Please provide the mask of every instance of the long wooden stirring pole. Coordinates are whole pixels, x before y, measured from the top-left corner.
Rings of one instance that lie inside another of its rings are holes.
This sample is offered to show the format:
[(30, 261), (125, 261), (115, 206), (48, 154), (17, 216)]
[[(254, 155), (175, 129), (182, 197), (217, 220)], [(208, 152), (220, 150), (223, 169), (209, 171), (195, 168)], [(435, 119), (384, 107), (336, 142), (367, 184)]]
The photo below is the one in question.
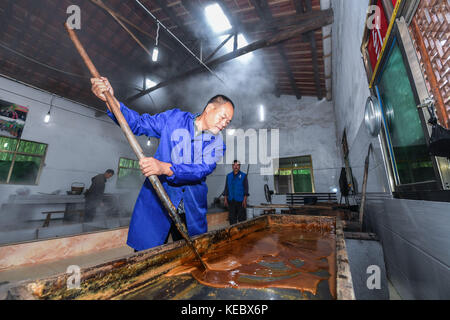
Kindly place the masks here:
[[(171, 218), (174, 222), (178, 230), (201, 263), (204, 268), (208, 269), (195, 247), (192, 241), (188, 235), (187, 231), (179, 216), (175, 207), (171, 201), (156, 175), (151, 175), (148, 179), (150, 181), (164, 206), (167, 210)], [(116, 101), (109, 92), (104, 92), (107, 102), (116, 118), (131, 147), (139, 160), (145, 157), (142, 149), (131, 130), (122, 113), (120, 110), (120, 106), (116, 104)], [(65, 27), (71, 39), (86, 65), (94, 78), (101, 78), (99, 73), (80, 42), (75, 32), (65, 22)]]

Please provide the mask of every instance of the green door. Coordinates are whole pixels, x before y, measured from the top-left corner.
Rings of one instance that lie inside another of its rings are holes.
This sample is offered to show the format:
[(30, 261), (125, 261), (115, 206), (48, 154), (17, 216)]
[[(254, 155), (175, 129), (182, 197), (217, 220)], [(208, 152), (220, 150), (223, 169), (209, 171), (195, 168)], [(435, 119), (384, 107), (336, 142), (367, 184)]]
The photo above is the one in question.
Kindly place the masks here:
[(293, 170), (293, 172), (294, 192), (299, 193), (311, 193), (313, 192), (312, 183), (311, 170), (309, 169), (299, 169), (297, 170)]

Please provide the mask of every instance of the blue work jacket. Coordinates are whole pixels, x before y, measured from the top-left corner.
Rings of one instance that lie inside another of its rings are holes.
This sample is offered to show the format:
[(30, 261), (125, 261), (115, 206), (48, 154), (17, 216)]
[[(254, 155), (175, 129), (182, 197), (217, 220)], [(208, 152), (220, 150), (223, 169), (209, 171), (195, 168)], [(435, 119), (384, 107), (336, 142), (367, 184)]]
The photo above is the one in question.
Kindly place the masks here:
[[(177, 109), (169, 110), (152, 116), (148, 114), (140, 115), (120, 102), (120, 109), (130, 128), (135, 135), (139, 136), (143, 135), (160, 139), (159, 145), (154, 158), (164, 162), (171, 163), (172, 176), (163, 175), (158, 177), (172, 202), (177, 209), (182, 198), (183, 199), (187, 228), (190, 237), (207, 232), (207, 192), (206, 177), (215, 170), (216, 164), (223, 156), (226, 147), (220, 134), (215, 136), (209, 133), (205, 133), (195, 136), (194, 120), (197, 115)], [(137, 250), (143, 250), (163, 244), (167, 237), (172, 221), (149, 180), (146, 179), (137, 198), (130, 223), (127, 244)], [(108, 110), (108, 115), (117, 123), (115, 116)]]
[(247, 190), (244, 185), (245, 180), (247, 175), (243, 172), (239, 171), (235, 176), (233, 171), (227, 175), (226, 188), (227, 193), (228, 201), (233, 201), (241, 202), (244, 200), (244, 196), (248, 195), (248, 191)]

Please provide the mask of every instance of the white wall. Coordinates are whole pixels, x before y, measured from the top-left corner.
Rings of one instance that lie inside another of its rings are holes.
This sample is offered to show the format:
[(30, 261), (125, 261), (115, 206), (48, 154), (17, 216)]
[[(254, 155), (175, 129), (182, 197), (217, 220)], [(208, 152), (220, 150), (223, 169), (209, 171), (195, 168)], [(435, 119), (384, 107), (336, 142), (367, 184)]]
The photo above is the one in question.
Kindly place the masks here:
[(332, 1), (335, 18), (333, 26), (333, 97), (336, 121), (336, 136), (340, 145), (344, 130), (346, 128), (348, 145), (350, 150), (349, 159), (353, 174), (361, 191), (365, 158), (368, 151), (369, 143), (373, 144), (374, 150), (369, 163), (368, 192), (390, 192), (387, 180), (379, 139), (368, 135), (363, 121), (366, 101), (370, 94), (369, 87), (360, 49), (364, 32), (366, 13), (369, 4), (369, 0)]
[[(135, 158), (133, 153), (119, 127), (105, 114), (99, 117), (95, 117), (95, 110), (59, 97), (54, 99), (50, 122), (46, 124), (43, 120), (49, 109), (52, 96), (48, 93), (41, 91), (5, 78), (0, 77), (0, 99), (30, 108), (23, 132), (22, 139), (48, 144), (47, 153), (44, 166), (37, 186), (21, 186), (0, 184), (0, 205), (6, 201), (11, 194), (15, 194), (16, 190), (22, 188), (29, 188), (32, 195), (39, 192), (49, 193), (59, 189), (64, 193), (70, 190), (72, 182), (83, 182), (88, 189), (92, 177), (99, 173), (103, 173), (106, 169), (111, 168), (117, 172), (119, 157)], [(107, 182), (105, 193), (123, 193), (129, 190), (116, 189), (117, 173)], [(147, 147), (145, 138), (139, 139), (145, 151), (152, 155), (154, 148)], [(7, 212), (2, 212), (0, 220), (4, 221)]]
[[(298, 101), (294, 96), (282, 96), (278, 98), (273, 95), (265, 95), (258, 100), (243, 105), (241, 127), (245, 131), (252, 128), (256, 130), (263, 129), (279, 129), (279, 158), (286, 157), (312, 155), (315, 188), (317, 192), (330, 192), (333, 188), (338, 186), (338, 181), (340, 170), (340, 162), (337, 150), (336, 133), (333, 104), (325, 100), (318, 101), (316, 97), (304, 97)], [(273, 176), (263, 176), (260, 172), (260, 165), (251, 164), (249, 172), (249, 204), (258, 205), (266, 201), (264, 195), (263, 186), (267, 183), (270, 189), (274, 190), (274, 181)], [(209, 189), (208, 198), (208, 204), (223, 191), (226, 173), (231, 172), (231, 163), (219, 165), (214, 173), (207, 180)], [(246, 172), (249, 158), (249, 152), (247, 144), (246, 159), (237, 159), (242, 162), (241, 171)], [(261, 103), (265, 106), (265, 122), (259, 122), (259, 107)], [(231, 148), (228, 146), (226, 157), (230, 159), (238, 158), (236, 149), (232, 155), (228, 154)], [(270, 132), (267, 138), (270, 139)], [(270, 146), (268, 152), (270, 156)]]

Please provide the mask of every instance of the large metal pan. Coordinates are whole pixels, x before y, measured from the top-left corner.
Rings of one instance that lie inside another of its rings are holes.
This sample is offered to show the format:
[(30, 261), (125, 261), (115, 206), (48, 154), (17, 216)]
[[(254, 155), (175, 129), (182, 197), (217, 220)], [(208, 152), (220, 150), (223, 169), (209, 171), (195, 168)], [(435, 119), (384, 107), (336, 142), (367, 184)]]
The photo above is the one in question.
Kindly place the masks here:
[[(171, 277), (163, 277), (167, 272), (187, 261), (196, 259), (183, 240), (172, 243), (158, 247), (90, 268), (81, 269), (80, 289), (67, 289), (67, 283), (72, 274), (62, 274), (39, 280), (19, 283), (10, 290), (8, 295), (9, 299), (253, 299), (332, 299), (326, 281), (320, 283), (316, 296), (298, 290), (273, 288), (255, 289), (214, 288), (200, 284), (191, 275), (186, 275)], [(331, 225), (336, 234), (336, 277), (337, 299), (354, 299), (354, 295), (344, 239), (342, 222), (337, 217), (289, 215), (277, 215), (264, 216), (223, 229), (210, 232), (193, 238), (200, 253), (204, 254), (225, 242), (236, 241), (249, 234), (267, 228), (272, 225), (321, 224)]]

